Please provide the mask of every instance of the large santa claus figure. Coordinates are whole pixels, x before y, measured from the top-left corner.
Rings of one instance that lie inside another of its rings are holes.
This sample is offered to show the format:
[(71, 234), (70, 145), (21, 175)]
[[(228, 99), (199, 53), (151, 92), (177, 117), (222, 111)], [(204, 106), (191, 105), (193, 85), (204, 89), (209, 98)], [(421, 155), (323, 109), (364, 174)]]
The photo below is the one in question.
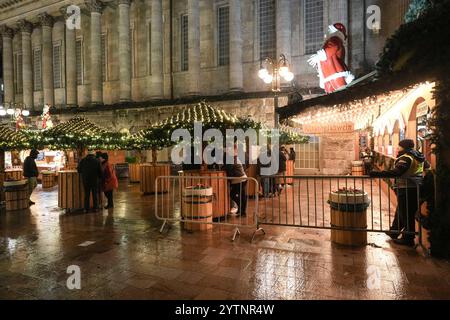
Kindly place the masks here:
[(317, 68), (320, 81), (320, 87), (326, 91), (326, 93), (331, 93), (346, 86), (352, 82), (355, 78), (349, 70), (345, 62), (345, 49), (344, 45), (347, 38), (347, 32), (345, 27), (342, 23), (338, 23), (330, 25), (326, 37), (324, 47), (311, 57), (308, 61), (311, 66)]

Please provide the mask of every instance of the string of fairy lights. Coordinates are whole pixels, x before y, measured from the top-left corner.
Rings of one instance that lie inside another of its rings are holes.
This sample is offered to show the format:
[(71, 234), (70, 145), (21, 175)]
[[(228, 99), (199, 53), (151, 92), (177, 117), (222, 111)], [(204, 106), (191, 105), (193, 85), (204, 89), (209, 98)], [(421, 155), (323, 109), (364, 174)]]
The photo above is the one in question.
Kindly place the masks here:
[[(185, 108), (180, 112), (152, 126), (133, 135), (108, 130), (82, 117), (76, 117), (66, 122), (60, 124), (50, 129), (38, 130), (26, 130), (14, 131), (5, 127), (0, 127), (0, 150), (7, 150), (36, 148), (40, 149), (47, 148), (51, 150), (81, 150), (85, 149), (100, 150), (160, 150), (172, 146), (176, 143), (170, 139), (174, 129), (186, 129), (192, 133), (195, 122), (201, 122), (203, 130), (213, 128), (225, 133), (227, 129), (246, 129), (264, 130), (262, 124), (250, 118), (241, 118), (220, 109), (214, 108), (203, 102), (196, 105)], [(279, 134), (280, 144), (306, 143), (308, 139), (293, 128), (282, 127)]]
[(383, 95), (375, 96), (343, 104), (331, 106), (311, 107), (292, 119), (295, 122), (301, 124), (308, 124), (319, 123), (324, 124), (344, 122), (353, 122), (355, 125), (355, 130), (363, 129), (370, 125), (376, 119), (393, 105), (403, 98), (408, 93), (402, 90), (397, 90)]

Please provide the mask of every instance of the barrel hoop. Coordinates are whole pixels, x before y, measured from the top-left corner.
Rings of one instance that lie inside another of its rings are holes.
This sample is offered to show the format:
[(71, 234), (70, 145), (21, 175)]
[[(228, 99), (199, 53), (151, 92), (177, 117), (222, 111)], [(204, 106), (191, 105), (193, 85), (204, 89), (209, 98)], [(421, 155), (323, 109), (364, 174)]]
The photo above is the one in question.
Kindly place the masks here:
[(340, 225), (340, 226), (334, 224), (330, 224), (332, 228), (341, 229), (341, 228), (350, 229), (348, 230), (342, 230), (345, 231), (350, 231), (354, 229), (355, 230), (359, 231), (359, 229), (363, 229), (361, 230), (367, 229), (367, 225), (363, 227), (349, 227)]
[(191, 215), (191, 216), (184, 214), (183, 213), (182, 220), (186, 220), (187, 218), (191, 218), (192, 220), (207, 219), (214, 217), (212, 215), (206, 216), (195, 216)]
[(332, 202), (328, 200), (328, 204), (329, 203), (331, 208), (337, 210), (345, 212), (362, 212), (367, 209), (370, 205), (370, 203), (350, 204), (342, 203), (338, 203)]

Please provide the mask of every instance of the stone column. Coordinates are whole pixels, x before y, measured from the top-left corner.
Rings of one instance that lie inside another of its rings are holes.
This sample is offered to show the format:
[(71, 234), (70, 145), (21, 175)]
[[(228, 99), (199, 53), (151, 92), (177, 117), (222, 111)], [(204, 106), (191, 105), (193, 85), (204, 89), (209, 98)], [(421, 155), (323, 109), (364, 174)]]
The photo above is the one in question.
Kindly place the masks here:
[(241, 19), (241, 0), (230, 0), (229, 6), (230, 14), (229, 28), (230, 34), (230, 91), (243, 91), (243, 75), (242, 52), (242, 42)]
[(290, 0), (277, 0), (276, 20), (277, 40), (277, 52), (278, 56), (283, 53), (291, 63), (291, 19)]
[(152, 0), (151, 15), (151, 63), (152, 93), (152, 98), (156, 99), (164, 97), (163, 74), (163, 21), (162, 4), (162, 0)]
[(54, 107), (53, 65), (53, 48), (52, 35), (53, 17), (45, 13), (44, 13), (39, 15), (39, 17), (42, 29), (42, 77), (43, 87), (44, 101), (44, 105), (47, 104)]
[[(65, 25), (65, 59), (66, 81), (66, 104), (70, 107), (75, 107), (78, 105), (77, 94), (77, 87), (76, 64), (76, 32), (74, 28), (68, 28), (66, 23)], [(67, 13), (67, 7), (63, 7), (61, 10), (66, 19), (70, 17)]]
[(91, 61), (90, 70), (91, 96), (91, 104), (103, 104), (103, 88), (102, 77), (101, 54), (101, 15), (103, 8), (103, 3), (97, 0), (90, 0), (87, 4), (90, 11), (90, 15), (91, 19), (90, 24), (90, 44), (91, 56), (90, 63)]
[(13, 59), (12, 40), (14, 33), (12, 29), (6, 26), (2, 26), (1, 30), (3, 45), (3, 70), (4, 92), (4, 102), (9, 103), (14, 103), (14, 92)]
[(22, 48), (22, 66), (23, 88), (23, 102), (26, 108), (31, 109), (33, 108), (33, 81), (32, 74), (33, 76), (32, 67), (32, 63), (31, 40), (31, 35), (33, 28), (32, 24), (24, 19), (19, 22), (19, 27), (21, 32)]
[(188, 52), (189, 68), (189, 75), (188, 79), (189, 87), (189, 95), (196, 96), (194, 95), (199, 95), (200, 89), (200, 15), (199, 0), (188, 0), (188, 32), (189, 48)]
[(118, 8), (119, 18), (118, 24), (119, 34), (119, 63), (120, 85), (120, 101), (130, 101), (131, 99), (131, 53), (130, 25), (130, 0), (119, 0)]

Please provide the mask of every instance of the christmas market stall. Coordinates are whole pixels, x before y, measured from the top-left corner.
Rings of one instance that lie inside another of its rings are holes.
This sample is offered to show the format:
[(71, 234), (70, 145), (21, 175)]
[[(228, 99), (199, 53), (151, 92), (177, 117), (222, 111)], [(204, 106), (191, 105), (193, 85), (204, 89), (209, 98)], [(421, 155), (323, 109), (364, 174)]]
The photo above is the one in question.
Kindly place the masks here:
[(27, 180), (23, 179), (22, 170), (17, 169), (17, 174), (13, 171), (5, 172), (5, 151), (28, 149), (31, 147), (25, 135), (20, 132), (14, 131), (4, 126), (0, 126), (0, 208), (3, 208), (4, 202), (7, 211), (25, 209), (29, 207), (29, 202), (28, 185)]
[[(416, 241), (425, 252), (440, 257), (450, 257), (450, 155), (449, 151), (450, 139), (450, 63), (447, 58), (450, 53), (450, 44), (440, 41), (450, 37), (447, 18), (450, 14), (450, 2), (438, 0), (432, 2), (424, 1), (428, 6), (412, 6), (416, 13), (407, 15), (406, 21), (388, 41), (375, 71), (332, 93), (295, 103), (279, 109), (280, 119), (301, 129), (303, 133), (316, 137), (322, 151), (319, 168), (323, 174), (345, 174), (349, 172), (352, 161), (360, 160), (360, 154), (373, 158), (372, 166), (379, 170), (392, 168), (396, 158), (398, 142), (406, 138), (414, 141), (416, 150), (422, 153), (431, 165), (431, 170), (425, 174), (424, 185), (420, 189), (420, 202), (419, 211), (416, 217)], [(388, 179), (384, 182), (383, 193), (393, 193)], [(395, 202), (396, 196), (392, 194), (391, 198)]]
[(83, 208), (84, 191), (82, 182), (80, 176), (76, 170), (77, 165), (81, 158), (87, 150), (123, 150), (127, 148), (127, 137), (123, 134), (110, 131), (95, 124), (88, 120), (81, 117), (75, 117), (48, 130), (42, 131), (42, 143), (52, 150), (63, 150), (67, 153), (70, 153), (68, 167), (71, 169), (63, 170), (58, 172), (58, 206), (69, 211), (78, 210)]
[[(249, 119), (241, 119), (222, 110), (214, 108), (203, 102), (196, 105), (187, 107), (177, 114), (157, 124), (153, 127), (138, 134), (137, 145), (152, 149), (156, 154), (156, 150), (173, 145), (179, 141), (171, 141), (172, 132), (177, 129), (185, 129), (194, 137), (194, 123), (198, 122), (201, 123), (203, 132), (209, 129), (217, 129), (225, 136), (226, 129), (241, 129), (246, 130), (251, 127), (257, 129), (261, 126)], [(200, 184), (211, 188), (214, 195), (213, 204), (213, 218), (220, 218), (229, 213), (229, 201), (227, 180), (222, 178), (226, 178), (226, 172), (221, 170), (219, 166), (213, 165), (209, 166), (203, 163), (183, 163), (183, 170), (178, 173), (184, 177), (204, 177), (201, 179), (191, 179), (187, 178), (182, 180), (181, 191), (182, 189)], [(141, 192), (146, 193), (153, 192), (154, 181), (158, 175), (169, 175), (168, 166), (161, 170), (161, 165), (147, 164), (141, 166)], [(168, 186), (158, 186), (163, 190), (168, 189)], [(150, 183), (144, 183), (148, 179)], [(157, 157), (153, 155), (153, 160)]]

